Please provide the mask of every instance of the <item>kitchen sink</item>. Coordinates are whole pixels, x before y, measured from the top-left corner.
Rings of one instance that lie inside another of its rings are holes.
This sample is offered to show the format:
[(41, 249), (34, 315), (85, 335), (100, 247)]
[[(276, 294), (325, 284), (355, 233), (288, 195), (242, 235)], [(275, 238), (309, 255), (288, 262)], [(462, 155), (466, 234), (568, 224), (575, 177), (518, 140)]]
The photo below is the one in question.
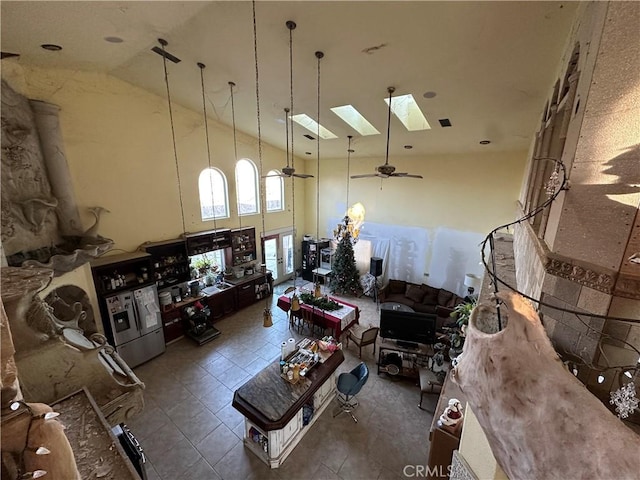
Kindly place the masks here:
[(206, 287), (202, 289), (202, 293), (206, 295), (212, 295), (233, 287), (234, 286), (225, 282), (221, 282), (213, 286)]
[(202, 289), (202, 293), (206, 295), (212, 295), (221, 291), (220, 289), (215, 286), (210, 286)]

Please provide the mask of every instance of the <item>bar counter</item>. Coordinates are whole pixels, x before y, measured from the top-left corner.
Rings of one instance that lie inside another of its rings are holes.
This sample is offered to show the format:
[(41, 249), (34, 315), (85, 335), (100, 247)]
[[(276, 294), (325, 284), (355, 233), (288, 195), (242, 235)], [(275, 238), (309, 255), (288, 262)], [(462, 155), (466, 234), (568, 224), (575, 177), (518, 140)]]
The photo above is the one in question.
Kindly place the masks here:
[[(322, 363), (314, 366), (296, 385), (292, 384), (280, 376), (279, 359), (273, 362), (235, 391), (232, 404), (245, 418), (244, 445), (272, 468), (277, 468), (286, 458), (333, 399), (335, 390), (335, 371), (344, 360), (344, 356), (341, 350), (337, 350)], [(313, 404), (313, 415), (304, 426), (303, 407), (307, 409)]]

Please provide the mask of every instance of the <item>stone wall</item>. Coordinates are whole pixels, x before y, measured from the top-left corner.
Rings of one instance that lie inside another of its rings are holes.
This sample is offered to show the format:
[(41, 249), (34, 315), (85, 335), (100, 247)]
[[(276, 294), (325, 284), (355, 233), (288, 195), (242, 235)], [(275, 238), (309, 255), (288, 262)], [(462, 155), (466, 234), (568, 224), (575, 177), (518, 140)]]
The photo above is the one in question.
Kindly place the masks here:
[[(546, 303), (539, 308), (544, 325), (557, 350), (579, 357), (585, 362), (605, 366), (638, 364), (638, 354), (629, 344), (640, 347), (640, 324), (593, 317), (588, 313), (640, 320), (640, 264), (628, 261), (640, 248), (640, 225), (638, 214), (640, 199), (640, 86), (637, 80), (640, 76), (640, 4), (633, 2), (590, 2), (582, 6), (559, 70), (563, 71), (572, 52), (579, 51), (579, 82), (566, 133), (566, 140), (560, 153), (567, 170), (569, 185), (554, 201), (543, 223), (520, 224), (515, 228), (514, 245), (518, 282), (520, 290)], [(618, 388), (622, 370), (601, 376), (597, 369), (580, 369), (579, 378), (605, 394)], [(532, 159), (529, 176), (520, 197), (523, 204), (530, 200), (535, 159)], [(562, 312), (556, 308), (584, 311), (585, 315)]]

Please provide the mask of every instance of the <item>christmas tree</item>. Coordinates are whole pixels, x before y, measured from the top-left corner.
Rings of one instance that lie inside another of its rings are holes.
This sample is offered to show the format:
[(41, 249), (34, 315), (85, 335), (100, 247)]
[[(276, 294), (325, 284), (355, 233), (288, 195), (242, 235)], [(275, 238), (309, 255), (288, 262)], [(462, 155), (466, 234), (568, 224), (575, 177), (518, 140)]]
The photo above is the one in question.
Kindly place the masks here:
[(362, 290), (359, 279), (359, 273), (356, 266), (351, 234), (349, 230), (343, 232), (342, 237), (337, 246), (332, 267), (332, 275), (330, 283), (330, 291), (335, 294), (358, 296)]

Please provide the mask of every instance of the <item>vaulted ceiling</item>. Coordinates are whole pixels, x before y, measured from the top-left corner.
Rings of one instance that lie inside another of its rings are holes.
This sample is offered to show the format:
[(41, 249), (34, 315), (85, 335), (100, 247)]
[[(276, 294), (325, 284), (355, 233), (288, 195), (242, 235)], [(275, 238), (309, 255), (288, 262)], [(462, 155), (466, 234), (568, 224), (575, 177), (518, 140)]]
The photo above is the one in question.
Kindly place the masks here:
[[(390, 156), (527, 149), (555, 77), (576, 8), (576, 2), (495, 2), (259, 1), (255, 3), (262, 141), (285, 149), (284, 108), (290, 105), (289, 32), (285, 24), (288, 19), (298, 23), (293, 35), (294, 113), (304, 113), (318, 119), (318, 63), (314, 53), (321, 50), (326, 55), (320, 62), (320, 122), (339, 137), (319, 143), (322, 158), (346, 157), (347, 135), (354, 135), (355, 156), (384, 156), (387, 124), (387, 86), (395, 86), (397, 95), (412, 93), (431, 126), (431, 130), (408, 132), (396, 118), (392, 117)], [(203, 63), (209, 115), (228, 125), (232, 124), (229, 81), (237, 83), (234, 95), (237, 128), (256, 137), (256, 69), (251, 1), (45, 2), (2, 1), (1, 51), (21, 54), (16, 60), (22, 64), (105, 72), (166, 98), (162, 58), (151, 50), (161, 38), (168, 40), (166, 50), (182, 61), (168, 64), (171, 99), (200, 113), (202, 109), (199, 62)], [(382, 134), (362, 137), (328, 109), (344, 104), (353, 104)], [(316, 154), (316, 142), (302, 136), (311, 133), (296, 125), (294, 141), (295, 155)], [(62, 51), (44, 51), (42, 44), (62, 45)], [(452, 127), (440, 127), (439, 119), (449, 119)], [(121, 42), (106, 41), (106, 37), (117, 37)], [(483, 146), (478, 143), (486, 138), (492, 144)]]

